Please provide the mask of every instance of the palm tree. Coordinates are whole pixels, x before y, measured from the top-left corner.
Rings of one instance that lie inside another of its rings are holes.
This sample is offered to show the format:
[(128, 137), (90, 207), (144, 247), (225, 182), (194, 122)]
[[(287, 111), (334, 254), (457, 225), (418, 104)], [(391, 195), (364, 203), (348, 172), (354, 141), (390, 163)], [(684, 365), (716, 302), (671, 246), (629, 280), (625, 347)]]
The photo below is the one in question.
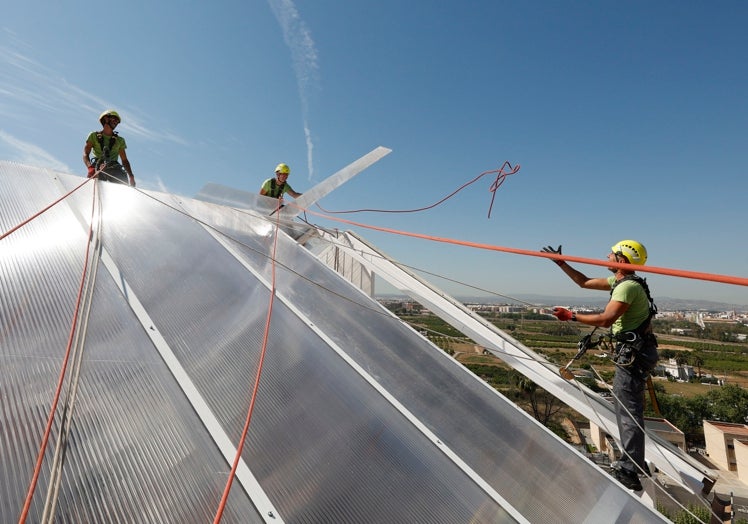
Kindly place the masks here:
[(563, 408), (563, 404), (554, 396), (544, 390), (527, 377), (513, 370), (511, 378), (512, 383), (518, 388), (521, 394), (529, 400), (534, 418), (544, 425), (547, 425), (552, 416), (556, 414)]
[(701, 377), (701, 367), (704, 363), (704, 362), (703, 358), (699, 355), (695, 353), (693, 353), (690, 358), (690, 364), (693, 366), (697, 367), (697, 375), (700, 380)]

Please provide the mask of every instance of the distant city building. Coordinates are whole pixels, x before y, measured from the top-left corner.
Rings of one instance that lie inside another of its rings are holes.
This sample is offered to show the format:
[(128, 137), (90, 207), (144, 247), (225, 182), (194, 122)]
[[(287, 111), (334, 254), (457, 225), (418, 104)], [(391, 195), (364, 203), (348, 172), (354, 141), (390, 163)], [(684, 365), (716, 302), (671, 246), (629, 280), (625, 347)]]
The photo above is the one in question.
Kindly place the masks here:
[(675, 359), (669, 359), (667, 363), (658, 364), (656, 370), (657, 374), (662, 374), (674, 377), (677, 380), (689, 381), (695, 374), (692, 366), (683, 364), (679, 365)]
[(711, 461), (723, 469), (736, 472), (740, 481), (748, 485), (748, 425), (704, 420), (703, 423), (706, 451)]
[(469, 303), (465, 304), (467, 308), (473, 311), (484, 312), (509, 313), (521, 313), (526, 311), (529, 309), (524, 306), (501, 304), (491, 304)]

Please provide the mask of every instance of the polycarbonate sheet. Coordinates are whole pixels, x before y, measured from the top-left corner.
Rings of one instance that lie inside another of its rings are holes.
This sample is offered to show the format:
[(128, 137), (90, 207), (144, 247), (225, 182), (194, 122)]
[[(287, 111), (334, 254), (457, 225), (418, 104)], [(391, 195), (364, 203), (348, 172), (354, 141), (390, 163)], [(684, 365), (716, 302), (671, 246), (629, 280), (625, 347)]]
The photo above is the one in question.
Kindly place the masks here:
[[(75, 431), (79, 438), (74, 440), (66, 459), (64, 489), (58, 514), (81, 514), (86, 499), (92, 499), (90, 522), (107, 521), (108, 501), (124, 498), (128, 504), (118, 503), (128, 522), (208, 522), (214, 518), (229, 472), (228, 465), (150, 341), (107, 274), (99, 274), (90, 323), (103, 329), (91, 330), (86, 345), (75, 406)], [(224, 520), (228, 522), (244, 522), (249, 514), (256, 523), (261, 519), (241, 488), (232, 491)], [(78, 488), (81, 482), (91, 487), (84, 500)]]
[[(276, 292), (263, 368), (243, 458), (286, 522), (505, 522), (524, 518), (530, 521), (575, 522), (602, 515), (626, 521), (652, 520), (656, 515), (614, 484), (597, 468), (325, 266), (283, 233), (278, 240)], [(187, 397), (164, 364), (146, 333), (157, 330), (233, 442), (237, 442), (244, 424), (258, 367), (269, 304), (274, 224), (263, 216), (100, 182), (103, 212), (100, 230), (104, 252), (112, 256), (120, 275), (99, 266), (71, 438), (69, 461), (63, 469), (59, 509), (67, 522), (94, 520), (105, 512), (121, 521), (182, 522), (211, 515), (228, 467), (211, 443), (203, 421), (198, 421)], [(29, 376), (44, 387), (54, 375), (55, 362), (36, 363), (20, 354), (39, 345), (31, 328), (18, 337), (19, 355), (1, 354), (14, 373), (6, 387), (7, 368), (2, 367), (2, 438), (13, 428), (13, 445), (1, 467), (9, 488), (0, 491), (3, 515), (14, 519), (28, 482), (21, 473), (33, 463), (35, 441), (42, 430), (48, 393), (26, 385)], [(242, 489), (235, 481), (224, 522), (259, 521)], [(67, 253), (60, 265), (69, 268), (51, 309), (56, 312), (72, 284), (73, 263)], [(154, 325), (140, 325), (127, 301), (138, 298)], [(65, 203), (80, 208), (80, 216), (87, 217), (90, 203), (78, 193)], [(76, 185), (82, 178), (59, 175), (62, 186)], [(0, 268), (16, 264), (15, 257), (0, 255)], [(15, 209), (0, 194), (0, 214)], [(49, 183), (45, 171), (23, 173)], [(35, 303), (45, 291), (31, 288), (30, 301)], [(35, 268), (39, 274), (49, 271), (46, 258)], [(444, 451), (444, 444), (458, 454), (456, 461)], [(114, 286), (128, 284), (127, 298)], [(361, 369), (353, 368), (342, 356), (351, 357)], [(430, 430), (443, 444), (436, 445), (427, 434)], [(61, 320), (53, 316), (54, 330), (59, 333)], [(40, 203), (21, 195), (32, 209)], [(410, 413), (428, 428), (424, 433)], [(45, 472), (39, 483), (49, 483)], [(385, 395), (371, 381), (386, 389)]]
[[(36, 358), (59, 358), (64, 350), (75, 303), (75, 298), (83, 268), (87, 236), (66, 205), (57, 205), (4, 238), (0, 244), (0, 304), (2, 316), (2, 328), (0, 343), (5, 354), (28, 354), (27, 340), (36, 340), (33, 350)], [(6, 164), (0, 162), (0, 196), (3, 204), (0, 208), (0, 234), (4, 234), (26, 221), (60, 197), (61, 191), (51, 178), (19, 168), (8, 173)]]
[[(611, 495), (609, 477), (550, 432), (482, 382), (442, 351), (415, 334), (398, 319), (372, 306), (364, 307), (364, 298), (356, 292), (346, 291), (334, 273), (301, 255), (286, 254), (284, 249), (293, 250), (293, 245), (284, 243), (279, 257), (293, 266), (294, 272), (284, 273), (280, 290), (319, 327), (430, 428), (475, 471), (492, 486), (515, 508), (532, 522), (584, 520), (599, 503), (612, 507), (627, 506), (626, 512), (647, 514), (649, 510), (623, 492)], [(324, 312), (318, 306), (325, 303)], [(313, 289), (322, 290), (315, 295)]]
[[(483, 513), (490, 520), (506, 520), (509, 516), (424, 436), (359, 375), (280, 299), (276, 299), (258, 396), (243, 457), (286, 519), (302, 522), (391, 521), (401, 519), (417, 522), (463, 522)], [(260, 280), (216, 240), (203, 226), (164, 206), (145, 200), (126, 224), (110, 221), (105, 227), (106, 247), (115, 253), (124, 277), (156, 322), (157, 326), (231, 437), (238, 440), (247, 411), (249, 396), (256, 373), (269, 303), (269, 281)], [(246, 265), (262, 273), (268, 273), (272, 236), (245, 238), (235, 249), (247, 250)], [(140, 223), (159, 223), (145, 235), (128, 235), (124, 229), (140, 229)], [(265, 247), (266, 257), (258, 256), (257, 247)], [(168, 266), (168, 274), (159, 269)]]
[[(641, 514), (650, 512), (623, 492), (600, 498), (610, 490), (610, 478), (511, 403), (486, 386), (453, 360), (351, 286), (290, 239), (281, 237), (278, 244), (277, 288), (279, 293), (366, 370), (455, 451), (511, 504), (532, 521), (563, 520), (566, 514), (571, 521), (584, 518), (602, 502), (612, 507), (626, 506), (622, 513)], [(201, 217), (199, 209), (192, 207), (190, 212)]]
[(277, 206), (277, 199), (273, 199), (259, 194), (260, 188), (258, 184), (257, 192), (253, 192), (244, 191), (214, 183), (210, 183), (205, 185), (195, 197), (198, 200), (212, 203), (227, 207), (256, 210), (267, 215)]
[[(27, 521), (40, 522), (51, 477), (52, 460), (62, 429), (63, 412), (72, 413), (73, 423), (66, 435), (59, 487), (53, 514), (54, 522), (181, 522), (213, 520), (230, 468), (216, 448), (144, 332), (108, 275), (98, 275), (86, 341), (81, 354), (73, 352)], [(86, 232), (64, 202), (0, 242), (0, 259), (3, 332), (0, 353), (0, 523), (18, 520), (31, 480), (64, 357), (84, 261)], [(0, 166), (3, 226), (22, 222), (60, 196), (62, 185), (35, 173), (19, 179), (5, 176)], [(244, 490), (232, 490), (224, 522), (261, 521)], [(79, 372), (73, 362), (77, 354), (82, 355)], [(10, 198), (14, 206), (3, 205)]]

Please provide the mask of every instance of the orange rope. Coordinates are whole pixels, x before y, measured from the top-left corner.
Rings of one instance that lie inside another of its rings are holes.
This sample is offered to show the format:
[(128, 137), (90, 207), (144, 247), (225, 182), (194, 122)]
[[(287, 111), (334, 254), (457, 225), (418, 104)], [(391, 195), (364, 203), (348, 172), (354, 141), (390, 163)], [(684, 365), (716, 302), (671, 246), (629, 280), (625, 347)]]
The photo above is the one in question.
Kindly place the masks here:
[[(81, 303), (90, 257), (91, 242), (89, 241), (86, 248), (84, 264), (80, 282), (66, 350), (59, 376), (57, 386), (48, 418), (33, 474), (22, 511), (19, 520), (19, 524), (23, 524), (27, 517), (40, 473), (52, 426), (59, 401), (72, 348), (74, 337), (77, 327)], [(88, 234), (89, 240), (92, 236), (97, 188), (95, 184), (92, 193), (93, 198), (90, 224)], [(89, 181), (88, 180), (73, 190), (74, 191)], [(59, 201), (59, 200), (41, 212), (37, 216)]]
[[(280, 214), (276, 213), (276, 222), (271, 261), (271, 285), (269, 301), (259, 361), (245, 423), (238, 445), (233, 464), (214, 520), (214, 524), (218, 524), (222, 517), (241, 456), (248, 431), (253, 411), (255, 405), (267, 348), (276, 288), (276, 263), (275, 265), (277, 243), (280, 220)], [(279, 205), (274, 212), (279, 210), (281, 206)]]
[[(487, 250), (504, 252), (551, 259), (556, 260), (562, 260), (606, 267), (612, 267), (631, 270), (631, 265), (565, 255), (560, 255), (522, 249), (471, 242), (410, 232), (360, 223), (340, 218), (333, 217), (304, 209), (304, 211), (317, 216), (359, 227), (384, 232), (405, 236)], [(636, 271), (653, 273), (692, 279), (710, 281), (735, 285), (748, 286), (748, 278), (668, 268), (652, 266), (636, 266)], [(296, 205), (292, 203), (288, 205)]]

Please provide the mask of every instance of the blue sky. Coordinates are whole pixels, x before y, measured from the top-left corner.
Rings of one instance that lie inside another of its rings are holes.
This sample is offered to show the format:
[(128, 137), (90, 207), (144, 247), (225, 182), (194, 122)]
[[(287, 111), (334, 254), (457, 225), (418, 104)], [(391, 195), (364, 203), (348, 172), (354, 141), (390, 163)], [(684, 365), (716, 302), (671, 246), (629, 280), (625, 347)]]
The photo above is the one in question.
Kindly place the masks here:
[[(484, 177), (436, 208), (420, 213), (360, 213), (342, 216), (358, 222), (443, 237), (530, 250), (562, 243), (566, 254), (603, 260), (613, 242), (632, 237), (647, 245), (652, 266), (748, 277), (746, 196), (748, 192), (748, 67), (748, 3), (743, 1), (509, 2), (498, 0), (449, 2), (377, 0), (150, 2), (139, 0), (116, 4), (117, 12), (85, 2), (24, 1), (5, 5), (0, 23), (0, 158), (83, 175), (82, 146), (102, 110), (113, 106), (123, 117), (120, 131), (140, 187), (194, 196), (208, 181), (255, 192), (280, 161), (290, 164), (293, 188), (302, 192), (379, 145), (394, 152), (319, 202), (327, 210), (375, 209), (404, 210), (430, 206), (484, 171), (499, 169), (505, 160), (522, 167), (498, 189), (489, 219), (491, 177)], [(360, 234), (403, 263), (498, 293), (595, 296), (578, 288), (551, 263), (540, 258), (470, 249), (359, 229)], [(747, 288), (646, 273), (655, 296), (748, 303)], [(437, 285), (456, 295), (477, 294), (473, 290), (429, 277)], [(605, 275), (603, 267), (576, 265), (590, 276)], [(310, 216), (312, 222), (348, 230), (346, 225)]]

